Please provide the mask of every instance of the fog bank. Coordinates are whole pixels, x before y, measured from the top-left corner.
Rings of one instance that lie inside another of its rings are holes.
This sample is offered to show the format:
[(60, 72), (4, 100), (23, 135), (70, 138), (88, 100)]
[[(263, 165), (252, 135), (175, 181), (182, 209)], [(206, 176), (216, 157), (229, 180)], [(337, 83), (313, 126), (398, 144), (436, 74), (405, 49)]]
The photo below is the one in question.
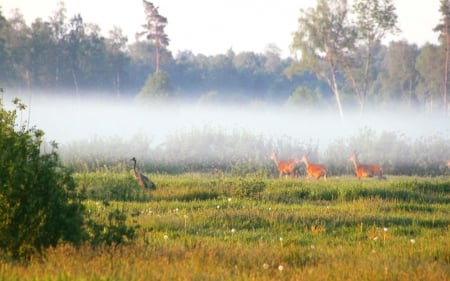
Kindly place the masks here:
[[(413, 139), (423, 137), (437, 135), (448, 137), (450, 133), (450, 118), (442, 115), (422, 114), (415, 112), (390, 111), (365, 113), (362, 117), (357, 113), (346, 113), (344, 123), (340, 120), (339, 115), (333, 110), (311, 110), (287, 108), (280, 106), (257, 105), (253, 106), (207, 106), (190, 103), (170, 105), (164, 104), (157, 104), (150, 106), (140, 106), (131, 100), (115, 101), (109, 101), (105, 99), (85, 99), (81, 100), (67, 99), (56, 100), (51, 97), (41, 97), (32, 99), (31, 105), (23, 112), (23, 119), (29, 120), (29, 124), (45, 131), (45, 138), (48, 142), (53, 140), (62, 145), (75, 141), (97, 137), (119, 137), (127, 140), (138, 134), (147, 136), (155, 146), (164, 142), (167, 136), (199, 129), (212, 129), (227, 132), (238, 130), (245, 131), (268, 138), (291, 138), (295, 140), (312, 142), (323, 148), (336, 139), (349, 137), (364, 128), (373, 130), (377, 132), (392, 131)], [(5, 98), (4, 104), (8, 107), (10, 102)]]

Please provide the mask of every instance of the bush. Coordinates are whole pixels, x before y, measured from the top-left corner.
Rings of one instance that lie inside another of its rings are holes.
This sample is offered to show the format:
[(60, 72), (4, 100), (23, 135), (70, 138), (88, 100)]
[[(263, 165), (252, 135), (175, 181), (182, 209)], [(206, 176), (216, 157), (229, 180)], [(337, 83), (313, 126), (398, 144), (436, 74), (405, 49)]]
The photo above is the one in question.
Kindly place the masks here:
[(261, 192), (263, 192), (266, 187), (266, 183), (264, 181), (257, 179), (248, 179), (240, 178), (236, 185), (233, 189), (232, 191), (232, 195), (235, 196), (242, 198), (249, 197), (255, 198), (259, 198)]
[(91, 243), (94, 247), (102, 245), (107, 245), (109, 246), (114, 245), (125, 244), (134, 239), (136, 234), (136, 228), (132, 226), (127, 226), (126, 223), (127, 216), (122, 210), (116, 209), (108, 213), (107, 223), (102, 223), (96, 222), (92, 219), (88, 219), (88, 233), (90, 237), (89, 239)]
[(83, 235), (83, 207), (81, 203), (81, 194), (77, 193), (73, 179), (70, 171), (60, 165), (55, 145), (50, 153), (42, 153), (40, 149), (42, 142), (43, 132), (34, 128), (29, 129), (23, 124), (16, 125), (16, 118), (18, 113), (23, 111), (26, 107), (16, 98), (13, 103), (18, 107), (10, 111), (5, 110), (0, 99), (0, 239), (0, 249), (4, 258), (21, 259), (29, 258), (33, 253), (39, 253), (45, 248), (56, 245), (60, 241), (67, 241), (75, 243), (81, 242)]
[(159, 71), (152, 75), (150, 74), (144, 86), (139, 93), (136, 98), (140, 101), (154, 101), (160, 99), (166, 99), (174, 95), (174, 90), (171, 84), (169, 75), (163, 71)]

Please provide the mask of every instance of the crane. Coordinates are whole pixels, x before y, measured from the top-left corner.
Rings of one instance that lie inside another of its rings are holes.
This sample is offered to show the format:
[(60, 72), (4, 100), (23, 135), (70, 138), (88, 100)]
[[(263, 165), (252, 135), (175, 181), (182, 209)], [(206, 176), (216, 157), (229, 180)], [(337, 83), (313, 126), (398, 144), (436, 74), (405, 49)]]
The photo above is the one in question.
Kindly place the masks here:
[(129, 161), (133, 161), (133, 175), (134, 177), (137, 181), (139, 185), (143, 188), (156, 189), (156, 184), (154, 183), (147, 177), (143, 174), (136, 170), (136, 162), (137, 162), (135, 157), (134, 157)]

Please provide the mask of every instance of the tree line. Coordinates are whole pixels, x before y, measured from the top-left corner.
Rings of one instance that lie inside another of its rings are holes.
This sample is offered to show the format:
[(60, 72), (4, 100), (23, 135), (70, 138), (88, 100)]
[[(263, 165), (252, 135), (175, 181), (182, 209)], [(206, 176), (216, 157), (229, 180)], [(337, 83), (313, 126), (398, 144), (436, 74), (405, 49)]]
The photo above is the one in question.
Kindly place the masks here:
[(305, 108), (323, 107), (333, 109), (337, 103), (342, 116), (344, 108), (395, 108), (401, 106), (427, 112), (447, 111), (446, 89), (448, 72), (448, 25), (450, 14), (447, 1), (441, 1), (442, 19), (436, 19), (436, 36), (440, 38), (439, 43), (419, 46), (404, 40), (384, 44), (383, 39), (390, 33), (398, 32), (395, 8), (390, 0), (354, 1), (350, 8), (345, 0), (318, 0), (316, 7), (300, 11), (298, 31), (293, 34), (292, 57), (283, 58), (277, 45), (267, 46), (264, 53), (246, 52), (235, 53), (231, 48), (223, 54), (208, 56), (187, 50), (172, 54), (168, 48), (170, 38), (163, 32), (168, 19), (160, 15), (152, 3), (143, 0), (143, 31), (136, 33), (145, 39), (130, 43), (119, 26), (114, 28), (104, 37), (98, 25), (85, 22), (79, 13), (68, 18), (64, 2), (59, 2), (55, 13), (45, 20), (37, 18), (28, 26), (19, 10), (7, 18), (0, 13), (0, 85), (10, 92), (50, 92), (65, 96), (70, 95), (79, 97), (97, 94), (112, 98), (126, 98), (139, 97), (143, 100), (159, 95), (184, 100), (193, 100), (206, 103), (247, 102), (261, 102), (284, 104)]

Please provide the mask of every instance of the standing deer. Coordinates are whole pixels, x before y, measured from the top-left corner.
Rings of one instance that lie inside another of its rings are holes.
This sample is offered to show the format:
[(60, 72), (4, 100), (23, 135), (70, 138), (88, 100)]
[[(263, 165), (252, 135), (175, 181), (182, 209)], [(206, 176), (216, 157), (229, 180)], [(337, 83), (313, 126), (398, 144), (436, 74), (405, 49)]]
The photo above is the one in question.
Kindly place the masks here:
[(274, 161), (278, 170), (280, 179), (283, 175), (289, 175), (293, 178), (298, 177), (298, 161), (297, 159), (279, 160), (275, 152), (272, 152), (270, 159)]
[(327, 171), (323, 165), (310, 163), (307, 158), (307, 155), (303, 155), (300, 161), (304, 163), (306, 167), (307, 179), (308, 179), (311, 177), (317, 178), (315, 179), (318, 180), (322, 177), (323, 177), (325, 181), (327, 177)]
[(358, 160), (357, 155), (358, 154), (354, 153), (350, 156), (349, 160), (353, 162), (355, 169), (356, 176), (358, 180), (362, 178), (372, 177), (376, 176), (380, 179), (386, 179), (383, 175), (383, 171), (382, 167), (378, 165), (366, 164), (360, 164)]

